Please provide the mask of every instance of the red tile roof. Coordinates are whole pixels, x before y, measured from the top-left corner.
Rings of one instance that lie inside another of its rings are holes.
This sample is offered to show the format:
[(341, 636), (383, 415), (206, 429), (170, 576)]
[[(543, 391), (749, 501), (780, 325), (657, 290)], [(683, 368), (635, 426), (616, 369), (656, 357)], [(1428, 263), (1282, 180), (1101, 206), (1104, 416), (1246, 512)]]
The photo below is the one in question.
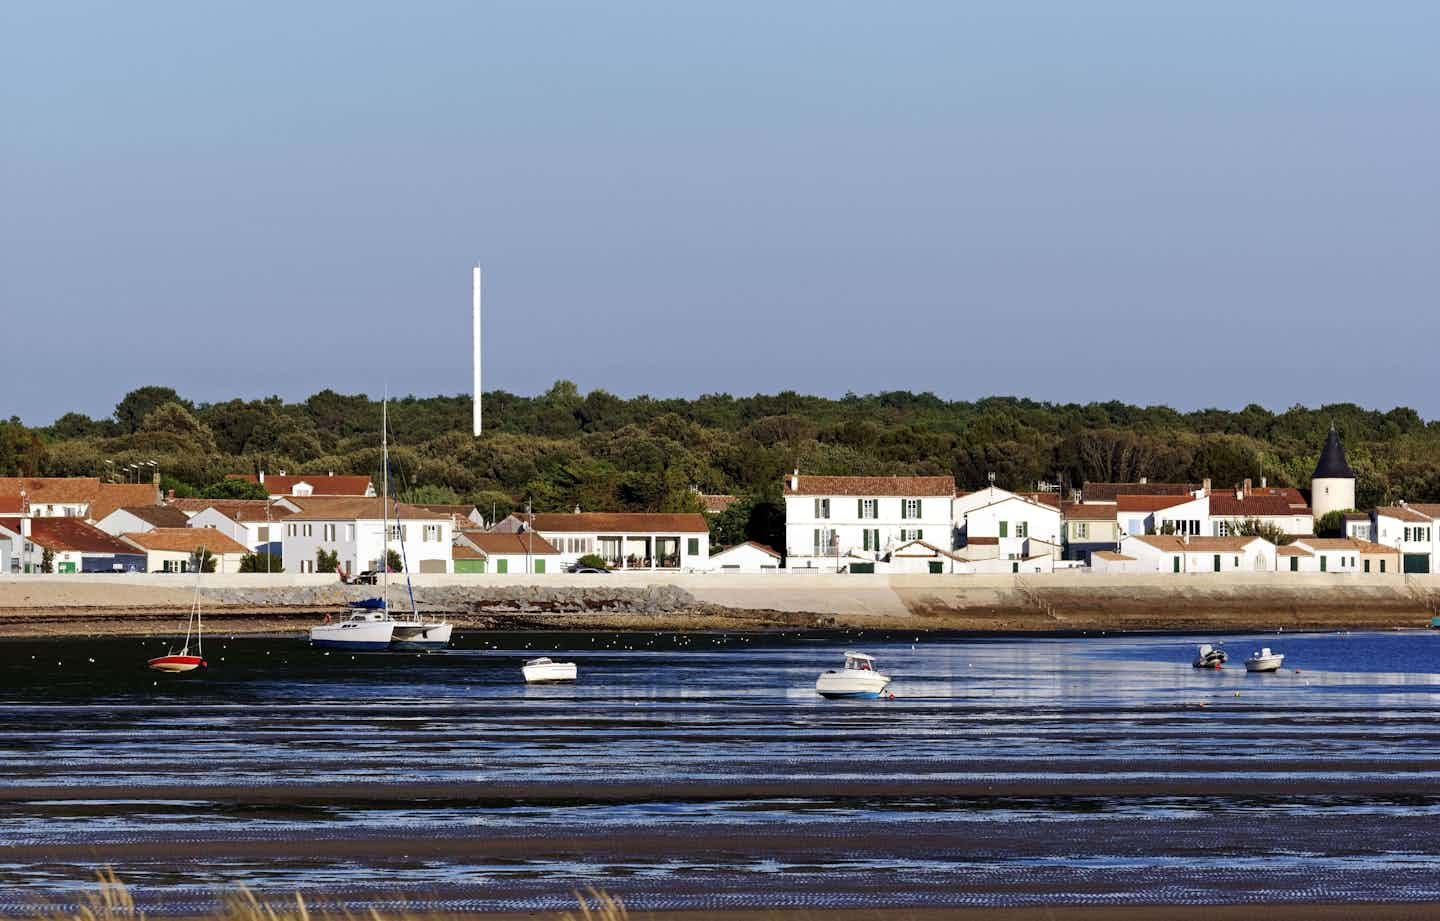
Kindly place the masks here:
[(706, 513), (718, 513), (724, 511), (737, 500), (737, 496), (725, 494), (701, 494), (700, 498), (703, 509)]
[(1210, 499), (1210, 515), (1218, 517), (1282, 517), (1311, 515), (1311, 510), (1296, 490), (1292, 496), (1283, 493), (1266, 495), (1248, 494), (1238, 499), (1233, 491), (1212, 492)]
[(89, 517), (97, 521), (121, 507), (154, 506), (160, 504), (160, 491), (158, 487), (150, 483), (132, 484), (101, 483), (95, 497), (91, 500), (88, 512)]
[(1170, 535), (1140, 535), (1133, 538), (1161, 550), (1171, 552), (1192, 552), (1201, 553), (1205, 552), (1241, 550), (1253, 542), (1262, 538), (1254, 537), (1232, 536), (1228, 537), (1198, 536), (1190, 537), (1187, 541), (1180, 536)]
[(207, 499), (178, 498), (169, 500), (167, 505), (190, 515), (197, 514), (211, 508), (233, 521), (240, 522), (263, 522), (268, 520), (273, 522), (295, 514), (292, 510), (270, 500)]
[(55, 551), (75, 551), (85, 553), (109, 553), (134, 555), (139, 553), (135, 547), (75, 517), (44, 517), (31, 519), (31, 539), (36, 545)]
[(1355, 538), (1323, 538), (1307, 537), (1296, 540), (1296, 544), (1302, 545), (1311, 550), (1352, 550), (1366, 554), (1384, 554), (1397, 555), (1401, 552), (1395, 548)]
[(1109, 561), (1135, 561), (1135, 557), (1129, 556), (1112, 551), (1102, 551), (1093, 551), (1092, 557), (1097, 557)]
[(147, 550), (179, 552), (190, 552), (201, 546), (215, 554), (249, 553), (248, 548), (215, 529), (207, 527), (194, 528), (184, 527), (170, 528), (155, 528), (149, 532), (128, 533), (123, 536), (126, 540)]
[(99, 494), (100, 480), (96, 477), (0, 477), (0, 495), (18, 495), (24, 491), (32, 504), (89, 503)]
[(726, 547), (711, 554), (712, 560), (719, 555), (743, 546), (749, 546), (759, 550), (776, 559), (781, 559), (781, 554), (769, 546), (755, 541), (745, 541), (741, 543)]
[(1172, 495), (1183, 495), (1192, 493), (1199, 488), (1199, 484), (1173, 483), (1130, 483), (1086, 482), (1082, 489), (1082, 498), (1084, 502), (1115, 502), (1120, 495), (1145, 496)]
[(1188, 495), (1133, 495), (1123, 494), (1116, 497), (1116, 512), (1152, 512), (1172, 507), (1192, 501), (1195, 497)]
[[(561, 551), (538, 533), (492, 532), (466, 531), (464, 537), (479, 548), (485, 554), (515, 554), (522, 555), (528, 552), (535, 555), (558, 555)], [(452, 554), (452, 558), (475, 558), (477, 557), (457, 556)], [(463, 545), (456, 546), (463, 549)]]
[(1065, 518), (1072, 520), (1116, 521), (1117, 505), (1106, 504), (1064, 503), (1063, 508), (1063, 514)]
[[(703, 516), (697, 513), (633, 513), (612, 512), (608, 513), (535, 513), (533, 528), (542, 533), (642, 533), (708, 533), (708, 526)], [(514, 517), (524, 522), (524, 513), (517, 513)]]
[(1433, 520), (1425, 514), (1417, 511), (1412, 506), (1391, 506), (1377, 508), (1377, 515), (1408, 522), (1423, 523), (1429, 523)]
[(26, 502), (19, 494), (11, 496), (0, 496), (0, 514), (18, 514), (24, 510)]
[(173, 527), (182, 528), (187, 526), (188, 518), (182, 510), (168, 506), (135, 506), (122, 508), (116, 511), (123, 511), (157, 528), (166, 527)]
[[(308, 496), (304, 497), (286, 497), (288, 501), (300, 507), (300, 511), (289, 516), (287, 520), (381, 520), (385, 509), (383, 500), (379, 497), (347, 496)], [(388, 511), (388, 518), (395, 520), (421, 520), (438, 521), (450, 518), (447, 514), (432, 512), (416, 506), (391, 502)]]
[(788, 496), (926, 497), (941, 497), (952, 498), (955, 494), (954, 478), (946, 476), (905, 476), (883, 477), (861, 476), (798, 476), (798, 488), (791, 490), (791, 476), (784, 477), (783, 492)]

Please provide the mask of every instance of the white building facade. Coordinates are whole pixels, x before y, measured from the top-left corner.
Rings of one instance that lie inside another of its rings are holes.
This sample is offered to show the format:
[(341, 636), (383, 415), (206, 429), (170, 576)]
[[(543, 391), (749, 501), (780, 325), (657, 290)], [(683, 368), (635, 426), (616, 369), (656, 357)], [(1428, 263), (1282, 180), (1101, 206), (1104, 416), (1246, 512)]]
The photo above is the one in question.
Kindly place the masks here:
[(785, 479), (783, 491), (786, 513), (786, 568), (833, 571), (846, 568), (852, 560), (876, 561), (908, 541), (923, 541), (947, 550), (953, 548), (953, 518), (954, 482), (952, 477), (880, 477), (802, 476), (797, 471)]
[(388, 516), (390, 533), (387, 541), (382, 524), (382, 501), (374, 498), (317, 498), (305, 500), (302, 509), (285, 519), (281, 527), (282, 558), (287, 573), (312, 573), (316, 571), (317, 550), (337, 554), (340, 568), (350, 574), (382, 568), (387, 549), (397, 553), (408, 570), (417, 573), (452, 573), (453, 522), (450, 516), (431, 513), (402, 504), (392, 503)]

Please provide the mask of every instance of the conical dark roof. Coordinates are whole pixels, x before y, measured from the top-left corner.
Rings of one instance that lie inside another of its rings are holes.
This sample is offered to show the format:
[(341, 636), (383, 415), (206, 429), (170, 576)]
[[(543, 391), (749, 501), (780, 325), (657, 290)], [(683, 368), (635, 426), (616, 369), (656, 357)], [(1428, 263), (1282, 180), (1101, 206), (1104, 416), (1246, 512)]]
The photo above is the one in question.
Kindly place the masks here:
[(1338, 433), (1332, 426), (1328, 434), (1317, 465), (1312, 477), (1316, 479), (1329, 478), (1345, 478), (1354, 479), (1355, 475), (1346, 460), (1344, 452)]

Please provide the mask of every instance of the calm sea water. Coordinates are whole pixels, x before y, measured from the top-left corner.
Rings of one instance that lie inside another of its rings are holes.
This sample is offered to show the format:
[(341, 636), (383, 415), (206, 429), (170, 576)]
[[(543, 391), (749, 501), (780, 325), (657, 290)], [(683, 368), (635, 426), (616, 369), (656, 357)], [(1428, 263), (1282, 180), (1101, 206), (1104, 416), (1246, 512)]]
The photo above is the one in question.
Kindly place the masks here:
[[(639, 908), (776, 906), (1440, 899), (1440, 633), (1224, 637), (1233, 666), (1215, 674), (1189, 667), (1200, 636), (981, 639), (906, 635), (463, 635), (452, 652), (416, 656), (313, 652), (295, 637), (209, 639), (207, 671), (172, 678), (143, 670), (164, 643), (137, 639), (6, 641), (0, 688), (0, 904), (73, 900), (98, 865), (113, 864), (151, 908), (180, 913), (208, 905), (217, 887), (242, 883), (268, 891), (300, 889), (353, 906), (402, 904), (462, 910), (563, 907), (576, 887), (603, 886)], [(894, 700), (828, 703), (813, 694), (813, 680), (849, 647), (871, 652), (894, 681)], [(518, 672), (525, 656), (558, 653), (579, 663), (579, 684), (527, 689)], [(1238, 662), (1263, 644), (1287, 654), (1282, 674), (1248, 676)]]

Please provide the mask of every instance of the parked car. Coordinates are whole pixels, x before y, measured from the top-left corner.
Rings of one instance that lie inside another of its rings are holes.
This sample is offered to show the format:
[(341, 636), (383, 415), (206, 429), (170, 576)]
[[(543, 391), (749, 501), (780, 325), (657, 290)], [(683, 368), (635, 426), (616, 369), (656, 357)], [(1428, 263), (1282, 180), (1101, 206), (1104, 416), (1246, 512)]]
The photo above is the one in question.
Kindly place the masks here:
[(367, 570), (360, 573), (353, 578), (352, 584), (373, 585), (377, 584), (381, 573), (377, 570)]
[(609, 569), (604, 569), (588, 566), (582, 566), (578, 564), (574, 564), (566, 571), (570, 573), (588, 574), (593, 573), (608, 573)]

